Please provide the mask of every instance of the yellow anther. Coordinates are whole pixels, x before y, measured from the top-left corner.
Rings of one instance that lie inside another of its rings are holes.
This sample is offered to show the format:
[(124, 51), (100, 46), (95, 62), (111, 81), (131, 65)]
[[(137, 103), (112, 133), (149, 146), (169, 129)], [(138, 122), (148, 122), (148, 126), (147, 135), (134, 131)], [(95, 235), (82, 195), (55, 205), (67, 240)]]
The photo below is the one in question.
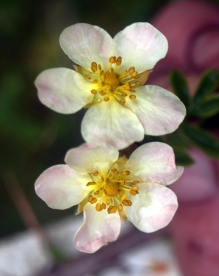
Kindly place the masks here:
[(119, 66), (121, 65), (122, 61), (122, 57), (118, 57), (116, 61), (116, 65)]
[(109, 205), (110, 204), (110, 200), (108, 199), (106, 199), (106, 204)]
[(117, 209), (117, 207), (112, 205), (108, 207), (107, 211), (109, 214), (114, 213), (116, 213)]
[(101, 209), (106, 209), (106, 204), (104, 203), (102, 203), (101, 207), (103, 208)]
[(132, 86), (128, 83), (125, 83), (125, 89), (129, 91), (131, 87)]
[(128, 97), (132, 100), (136, 99), (136, 96), (135, 95), (131, 95)]
[(134, 196), (139, 193), (139, 192), (135, 190), (131, 190), (129, 193), (133, 196)]
[(122, 194), (120, 198), (122, 202), (123, 201), (126, 199), (126, 195), (124, 193), (123, 196)]
[(98, 190), (93, 193), (96, 195), (97, 195), (101, 192)]
[(132, 190), (138, 191), (139, 189), (139, 187), (135, 186), (134, 187), (133, 185)]
[(130, 175), (130, 171), (124, 171), (120, 174), (123, 176)]
[(101, 77), (102, 76), (104, 76), (104, 74), (105, 74), (103, 70), (100, 72)]
[(98, 83), (98, 80), (94, 79), (96, 80), (93, 80), (93, 83)]
[(139, 86), (143, 84), (139, 81), (136, 81), (135, 84), (137, 86)]
[(124, 99), (120, 99), (120, 103), (123, 104), (125, 104), (126, 101)]
[(135, 73), (135, 68), (134, 67), (130, 67), (128, 71), (128, 72), (131, 76), (134, 71)]
[(98, 64), (98, 69), (101, 70), (101, 66), (102, 65)]
[(91, 65), (91, 70), (94, 72), (98, 71), (97, 70), (97, 63), (96, 62), (92, 62)]
[(92, 175), (97, 176), (99, 174), (98, 171), (96, 171), (92, 173), (94, 174)]
[(133, 203), (129, 200), (126, 199), (122, 201), (123, 205), (127, 206), (131, 206), (132, 204)]
[(138, 73), (135, 71), (130, 75), (135, 78), (136, 77), (138, 76)]
[(88, 182), (86, 185), (86, 186), (95, 185), (97, 183), (93, 182)]
[(118, 210), (121, 211), (123, 210), (123, 208), (122, 204), (119, 204), (118, 206)]
[(101, 93), (99, 94), (103, 96), (106, 95), (106, 92), (102, 90), (98, 93)]
[(92, 94), (96, 94), (97, 92), (97, 90), (93, 89), (91, 91)]
[(102, 205), (99, 203), (96, 204), (96, 209), (97, 211), (101, 211), (102, 209)]
[(88, 202), (90, 202), (94, 199), (93, 198), (91, 194), (88, 198)]
[(118, 175), (119, 171), (115, 168), (111, 169), (111, 171), (116, 175)]
[(91, 202), (90, 200), (90, 203), (93, 204), (97, 202), (97, 199), (95, 198), (93, 198)]
[(124, 76), (127, 76), (128, 72), (126, 69), (123, 73)]
[(134, 183), (132, 184), (138, 184), (140, 182), (136, 180), (132, 182)]
[(124, 92), (123, 91), (121, 95), (124, 97), (126, 97), (128, 95)]
[(108, 97), (104, 97), (104, 101), (109, 101), (110, 98), (107, 96)]
[(109, 60), (110, 63), (112, 64), (116, 62), (116, 57), (114, 56), (115, 57), (110, 57)]
[(85, 77), (90, 80), (92, 78), (88, 75), (85, 76)]

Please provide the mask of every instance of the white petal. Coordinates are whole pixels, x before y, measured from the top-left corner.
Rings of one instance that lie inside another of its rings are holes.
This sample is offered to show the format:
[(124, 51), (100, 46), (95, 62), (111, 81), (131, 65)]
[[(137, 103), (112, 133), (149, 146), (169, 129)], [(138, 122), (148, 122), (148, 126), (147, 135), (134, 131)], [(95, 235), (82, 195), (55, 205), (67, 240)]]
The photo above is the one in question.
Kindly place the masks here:
[(183, 172), (183, 167), (176, 167), (175, 162), (175, 158), (173, 150), (171, 147), (164, 143), (156, 142), (152, 142), (143, 145), (136, 149), (131, 155), (126, 165), (131, 171), (131, 175), (143, 182), (149, 182), (167, 185), (172, 183), (180, 177)]
[(86, 141), (91, 144), (103, 146), (107, 146), (110, 145), (118, 149), (121, 149), (127, 147), (135, 141), (141, 141), (144, 136), (144, 130), (136, 115), (128, 109), (127, 109), (112, 99), (108, 102), (102, 102), (96, 105), (91, 107), (87, 112), (82, 122), (82, 135), (85, 140)]
[(66, 114), (73, 113), (79, 110), (89, 102), (91, 101), (93, 97), (91, 91), (94, 85), (89, 83), (79, 74), (72, 70), (64, 68), (57, 68), (53, 69), (49, 69), (41, 73), (36, 79), (35, 84), (38, 89), (38, 95), (41, 102), (48, 107), (55, 111)]
[(114, 39), (116, 43), (117, 56), (122, 56), (122, 64), (121, 69), (124, 70), (134, 66), (136, 71), (140, 72), (151, 69), (155, 66), (156, 63), (166, 55), (168, 48), (168, 44), (167, 40), (163, 34), (158, 31), (158, 30), (148, 23), (135, 23), (125, 28), (115, 36)]
[(81, 168), (87, 172), (90, 173), (90, 172), (94, 172), (95, 170), (103, 172), (104, 171), (109, 169), (110, 165), (118, 159), (119, 153), (115, 148), (109, 148), (111, 147), (106, 148), (94, 147), (87, 144), (85, 144), (80, 147), (75, 148), (68, 151), (65, 158), (65, 162), (71, 167), (77, 169), (77, 168)]
[(177, 199), (175, 194), (169, 189), (161, 185), (149, 183), (141, 183), (137, 186), (139, 186), (139, 194), (130, 198), (132, 202), (132, 206), (124, 208), (127, 218), (140, 230), (144, 232), (152, 232), (160, 229), (166, 226), (172, 219), (177, 209), (178, 205)]
[(89, 70), (92, 62), (96, 62), (96, 63), (101, 65), (102, 69), (106, 69), (105, 66), (108, 65), (109, 57), (113, 55), (114, 48), (114, 44), (113, 40), (108, 33), (104, 30), (96, 26), (89, 25), (89, 24), (80, 23), (71, 26), (65, 29), (60, 36), (60, 44), (63, 50), (69, 57), (71, 59), (76, 63)]
[(137, 115), (145, 130), (145, 134), (150, 135), (163, 135), (175, 131), (183, 120), (186, 114), (186, 110), (184, 105), (179, 99), (179, 98), (172, 93), (160, 87), (151, 85), (147, 85), (140, 88), (136, 89), (136, 99), (132, 100), (128, 100), (126, 106), (129, 108)]
[(96, 251), (101, 247), (109, 242), (113, 242), (117, 239), (120, 232), (121, 225), (120, 218), (118, 213), (112, 214), (108, 214), (106, 210), (99, 211), (101, 212), (96, 211), (95, 206), (88, 203), (84, 209), (84, 222), (80, 228), (77, 232), (74, 238), (74, 246), (80, 251), (88, 253), (92, 253)]
[(76, 205), (83, 200), (87, 193), (86, 189), (86, 184), (90, 181), (90, 177), (87, 177), (75, 171), (66, 165), (58, 165), (50, 168), (43, 172), (38, 178), (35, 183), (35, 190), (38, 196), (47, 203), (48, 206), (55, 209), (65, 209)]

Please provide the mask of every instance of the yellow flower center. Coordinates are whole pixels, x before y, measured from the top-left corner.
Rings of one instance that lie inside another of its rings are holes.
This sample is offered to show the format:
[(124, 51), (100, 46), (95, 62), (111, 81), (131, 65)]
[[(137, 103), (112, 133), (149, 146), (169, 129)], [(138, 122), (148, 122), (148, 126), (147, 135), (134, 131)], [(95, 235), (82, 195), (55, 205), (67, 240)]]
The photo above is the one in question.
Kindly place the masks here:
[(136, 99), (135, 89), (139, 87), (144, 85), (147, 80), (151, 70), (145, 71), (141, 73), (136, 72), (134, 67), (130, 67), (127, 71), (126, 69), (123, 73), (119, 73), (119, 67), (122, 63), (122, 57), (115, 58), (117, 57), (109, 57), (109, 63), (107, 71), (102, 70), (101, 65), (94, 62), (91, 63), (91, 72), (79, 66), (75, 66), (76, 71), (82, 75), (83, 75), (86, 80), (91, 83), (96, 87), (90, 91), (93, 95), (93, 101), (86, 106), (89, 107), (95, 104), (99, 103), (103, 101), (107, 102), (114, 99), (122, 105), (126, 105), (127, 97), (132, 100)]
[(102, 173), (102, 174), (97, 171), (90, 173), (91, 181), (86, 184), (91, 188), (89, 195), (79, 206), (79, 212), (82, 211), (84, 205), (88, 203), (95, 204), (96, 206), (96, 210), (99, 211), (106, 209), (109, 214), (119, 212), (120, 217), (124, 219), (126, 218), (122, 208), (125, 206), (132, 206), (132, 201), (130, 200), (130, 196), (135, 196), (138, 192), (138, 185), (139, 181), (132, 179), (130, 171), (124, 170), (124, 166), (127, 161), (126, 157), (120, 157), (109, 169), (106, 173)]

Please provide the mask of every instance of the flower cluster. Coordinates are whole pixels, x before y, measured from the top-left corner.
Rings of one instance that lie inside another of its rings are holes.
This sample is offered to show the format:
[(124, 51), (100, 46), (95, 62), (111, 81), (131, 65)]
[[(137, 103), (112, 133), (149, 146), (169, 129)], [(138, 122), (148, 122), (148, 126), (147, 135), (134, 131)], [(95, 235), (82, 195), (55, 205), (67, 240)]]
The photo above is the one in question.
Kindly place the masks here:
[(167, 186), (179, 178), (183, 171), (183, 167), (176, 167), (173, 149), (164, 143), (154, 142), (145, 144), (136, 149), (128, 159), (117, 151), (125, 148), (134, 142), (143, 140), (144, 134), (160, 135), (172, 132), (177, 128), (182, 121), (186, 113), (184, 105), (175, 95), (159, 86), (145, 85), (149, 75), (157, 61), (165, 56), (168, 46), (166, 38), (156, 29), (148, 23), (136, 23), (129, 26), (117, 34), (113, 39), (102, 28), (85, 24), (76, 24), (64, 30), (60, 37), (60, 44), (64, 51), (74, 62), (74, 70), (63, 68), (50, 69), (43, 72), (38, 76), (35, 82), (41, 102), (55, 111), (66, 114), (75, 112), (84, 107), (88, 109), (82, 122), (81, 132), (87, 143), (68, 152), (65, 159), (66, 165), (59, 165), (51, 167), (40, 175), (35, 184), (36, 193), (52, 208), (63, 209), (78, 205), (78, 213), (84, 212), (84, 221), (74, 238), (74, 244), (76, 248), (84, 252), (93, 253), (106, 243), (116, 240), (120, 231), (120, 221), (128, 219), (140, 230), (146, 232), (152, 232), (166, 226), (172, 218), (178, 206), (176, 195)]

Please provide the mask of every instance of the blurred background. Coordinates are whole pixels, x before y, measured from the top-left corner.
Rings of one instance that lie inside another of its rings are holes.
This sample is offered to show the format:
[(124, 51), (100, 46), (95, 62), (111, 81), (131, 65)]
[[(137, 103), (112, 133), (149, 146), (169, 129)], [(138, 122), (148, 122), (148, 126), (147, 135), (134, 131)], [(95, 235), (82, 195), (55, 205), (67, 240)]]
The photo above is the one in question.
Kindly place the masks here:
[[(0, 4), (0, 18), (1, 44), (0, 58), (1, 62), (0, 99), (0, 205), (0, 236), (2, 240), (7, 239), (14, 234), (31, 228), (43, 233), (41, 226), (67, 217), (74, 213), (74, 208), (62, 211), (50, 209), (43, 201), (36, 196), (34, 189), (34, 183), (39, 174), (52, 165), (64, 163), (64, 156), (68, 149), (78, 146), (83, 142), (80, 132), (80, 125), (85, 109), (72, 115), (64, 115), (56, 113), (42, 105), (37, 97), (37, 91), (34, 85), (34, 80), (39, 73), (48, 68), (63, 67), (72, 68), (72, 63), (60, 48), (59, 43), (59, 36), (63, 29), (75, 23), (83, 22), (100, 26), (113, 36), (129, 24), (136, 22), (150, 22), (167, 36), (170, 46), (167, 57), (157, 65), (150, 77), (149, 83), (163, 86), (176, 93), (185, 102), (191, 100), (189, 94), (193, 95), (201, 80), (205, 71), (210, 69), (219, 69), (219, 0), (205, 1), (180, 1), (156, 0), (152, 1), (138, 0), (133, 1), (117, 0), (106, 1), (94, 0), (66, 0), (62, 1), (42, 0), (35, 1), (21, 0), (2, 0)], [(188, 133), (188, 138), (182, 147), (179, 138), (183, 136), (180, 132), (167, 137), (159, 138), (177, 149), (177, 163), (184, 165), (191, 165), (198, 160), (205, 160), (207, 155), (216, 160), (219, 156), (218, 139), (206, 136), (199, 129), (215, 134), (218, 130), (218, 109), (219, 103), (217, 94), (214, 101), (208, 98), (207, 114), (203, 116), (202, 109), (194, 112), (189, 115), (181, 131)], [(203, 84), (207, 82), (209, 93), (214, 93), (218, 88), (218, 75), (217, 70), (212, 70), (206, 75)], [(191, 195), (190, 187), (186, 193), (179, 186), (174, 189), (183, 203), (196, 201)], [(216, 193), (217, 189), (211, 187), (210, 191), (203, 183), (203, 192), (198, 199)], [(188, 126), (188, 122), (194, 123), (200, 128), (195, 130)], [(157, 139), (153, 137), (146, 138), (145, 142)], [(192, 195), (196, 194), (199, 189), (196, 185)], [(184, 276), (203, 275), (189, 273)], [(160, 274), (155, 275), (180, 275), (178, 274)], [(153, 275), (151, 274), (133, 274), (129, 275)], [(183, 148), (185, 143), (185, 151), (178, 150)], [(15, 274), (4, 274), (0, 275), (17, 275)], [(201, 167), (196, 173), (201, 172)], [(219, 274), (207, 274), (210, 276)], [(208, 114), (212, 107), (213, 111)], [(65, 258), (61, 258), (64, 263)]]

